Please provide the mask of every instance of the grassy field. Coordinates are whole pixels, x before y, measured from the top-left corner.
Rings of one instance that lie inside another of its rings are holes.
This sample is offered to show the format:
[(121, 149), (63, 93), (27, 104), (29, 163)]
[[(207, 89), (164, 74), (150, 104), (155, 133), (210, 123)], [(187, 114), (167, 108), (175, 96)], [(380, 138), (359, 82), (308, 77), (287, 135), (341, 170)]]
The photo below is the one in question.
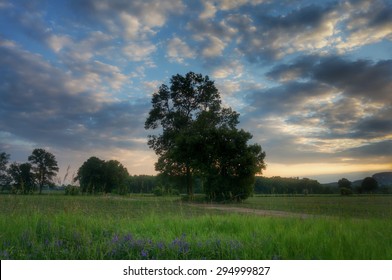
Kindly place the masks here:
[(225, 207), (276, 210), (317, 215), (311, 218), (279, 217), (260, 216), (250, 213), (240, 213), (210, 209), (181, 202), (178, 198), (143, 196), (124, 197), (114, 196), (82, 196), (46, 195), (20, 196), (0, 195), (0, 259), (7, 259), (392, 259), (392, 196), (364, 196), (342, 197), (338, 196), (268, 197), (254, 197), (240, 204), (225, 205)]

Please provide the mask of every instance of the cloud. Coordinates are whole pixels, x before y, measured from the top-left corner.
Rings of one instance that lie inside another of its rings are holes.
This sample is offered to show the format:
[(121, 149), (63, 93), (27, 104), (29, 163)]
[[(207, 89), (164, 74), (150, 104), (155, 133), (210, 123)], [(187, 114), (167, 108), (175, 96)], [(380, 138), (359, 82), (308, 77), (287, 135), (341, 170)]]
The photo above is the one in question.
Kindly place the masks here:
[(126, 45), (123, 49), (124, 54), (132, 61), (137, 61), (135, 62), (141, 61), (150, 60), (151, 56), (157, 49), (155, 45), (154, 45), (149, 42), (142, 42), (140, 43), (130, 43)]
[(220, 79), (229, 77), (229, 76), (237, 78), (241, 77), (243, 73), (244, 69), (243, 65), (238, 61), (234, 60), (231, 60), (227, 61), (222, 61), (218, 62), (218, 66), (214, 67), (213, 74), (212, 72), (213, 77)]
[(183, 1), (177, 0), (172, 1), (166, 0), (157, 2), (157, 1), (136, 0), (136, 1), (107, 0), (101, 1), (85, 0), (83, 1), (73, 1), (72, 5), (72, 9), (80, 14), (80, 16), (85, 15), (92, 20), (103, 23), (109, 30), (114, 31), (121, 32), (129, 39), (140, 39), (145, 40), (150, 36), (156, 33), (155, 29), (163, 26), (166, 22), (169, 16), (181, 13), (184, 9)]
[(50, 48), (56, 53), (58, 53), (63, 49), (68, 46), (72, 44), (72, 40), (69, 36), (63, 35), (53, 35), (49, 37), (47, 41)]
[(217, 9), (215, 5), (209, 1), (207, 1), (203, 3), (204, 5), (204, 11), (199, 15), (199, 19), (202, 20), (211, 19), (209, 18), (214, 18), (215, 14), (217, 11)]
[(353, 12), (346, 22), (346, 32), (350, 35), (340, 41), (336, 48), (342, 51), (350, 51), (356, 48), (384, 40), (392, 40), (392, 31), (391, 27), (392, 21), (392, 5), (387, 1), (374, 1), (370, 6), (370, 2), (366, 1), (360, 1), (356, 2), (346, 3), (347, 9)]
[(214, 36), (210, 36), (208, 39), (208, 44), (207, 42), (206, 47), (203, 48), (202, 53), (203, 56), (208, 58), (211, 57), (215, 57), (220, 56), (223, 52), (225, 48), (226, 44), (220, 39), (219, 38)]
[(347, 61), (339, 57), (330, 57), (321, 60), (319, 64), (314, 67), (313, 79), (330, 84), (344, 91), (347, 95), (364, 97), (376, 101), (381, 101), (390, 100), (389, 97), (392, 90), (392, 60), (386, 60), (375, 63), (367, 60)]
[(289, 55), (302, 53), (308, 54), (323, 54), (335, 51), (344, 52), (383, 40), (392, 40), (391, 25), (392, 11), (391, 6), (384, 1), (375, 1), (374, 6), (365, 5), (368, 1), (336, 2), (331, 2), (309, 5), (304, 2), (297, 5), (281, 5), (281, 11), (275, 12), (279, 4), (272, 6), (267, 3), (261, 3), (258, 10), (251, 6), (244, 6), (241, 13), (233, 13), (227, 16), (226, 24), (237, 31), (238, 49), (247, 57), (250, 62), (262, 62), (281, 59)]
[(169, 60), (174, 61), (180, 63), (184, 63), (185, 58), (186, 59), (191, 59), (195, 57), (195, 52), (190, 48), (186, 42), (177, 37), (175, 37), (169, 41), (167, 47), (167, 55), (169, 59)]
[[(0, 103), (0, 130), (19, 139), (56, 147), (62, 147), (77, 150), (88, 150), (100, 148), (121, 147), (133, 148), (140, 147), (139, 141), (132, 140), (146, 136), (142, 128), (145, 113), (149, 105), (144, 101), (131, 103), (115, 99), (104, 92), (104, 88), (95, 87), (71, 86), (73, 84), (79, 84), (78, 79), (45, 61), (41, 56), (25, 51), (15, 44), (7, 43), (0, 46), (0, 62), (2, 66), (0, 78), (0, 93), (2, 97)], [(96, 77), (90, 73), (94, 78), (85, 77), (84, 81), (92, 84), (100, 81), (99, 77), (104, 73), (116, 71), (116, 67), (96, 61), (94, 70)]]
[[(374, 151), (370, 147), (388, 148), (392, 137), (392, 105), (390, 97), (392, 78), (392, 63), (388, 60), (374, 62), (367, 60), (351, 60), (335, 56), (304, 56), (296, 59), (291, 64), (279, 64), (266, 73), (270, 80), (279, 82), (278, 86), (253, 90), (248, 93), (248, 109), (243, 117), (244, 125), (252, 131), (257, 131), (256, 135), (261, 141), (265, 141), (268, 148), (277, 158), (287, 152), (287, 157), (292, 158), (299, 152), (305, 152), (304, 156), (297, 155), (300, 162), (310, 162), (307, 156), (332, 161), (338, 161), (344, 158), (358, 158), (366, 151)], [(381, 153), (374, 153), (374, 162), (378, 158), (383, 162), (388, 161)], [(284, 138), (283, 144), (280, 138)], [(295, 152), (289, 150), (295, 148)]]

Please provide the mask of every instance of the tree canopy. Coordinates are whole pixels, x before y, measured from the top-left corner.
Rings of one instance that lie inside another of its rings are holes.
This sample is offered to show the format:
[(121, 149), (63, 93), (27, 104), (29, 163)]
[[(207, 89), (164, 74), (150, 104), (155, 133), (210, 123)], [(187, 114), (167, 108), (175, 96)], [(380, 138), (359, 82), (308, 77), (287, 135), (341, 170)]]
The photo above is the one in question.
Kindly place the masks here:
[(253, 183), (255, 174), (265, 168), (264, 160), (265, 154), (258, 144), (248, 145), (248, 141), (253, 137), (250, 133), (237, 129), (239, 114), (230, 108), (222, 108), (219, 92), (209, 77), (189, 72), (185, 76), (177, 75), (173, 76), (170, 81), (170, 87), (163, 84), (152, 97), (152, 107), (145, 123), (145, 128), (154, 130), (160, 128), (161, 134), (149, 136), (148, 145), (158, 154), (158, 160), (155, 166), (160, 173), (175, 177), (181, 176), (186, 178), (187, 191), (188, 195), (193, 195), (193, 180), (194, 176), (202, 177), (205, 182), (205, 190), (208, 196), (214, 199), (220, 198), (243, 199), (249, 196)]
[(109, 193), (116, 189), (119, 193), (123, 193), (127, 191), (126, 186), (126, 181), (129, 176), (127, 169), (118, 161), (114, 160), (105, 161), (93, 156), (84, 162), (82, 166), (78, 170), (76, 178), (75, 176), (75, 181), (79, 181), (82, 192), (92, 193)]
[(39, 188), (39, 192), (41, 195), (44, 185), (52, 183), (52, 180), (59, 170), (59, 168), (55, 157), (52, 153), (48, 152), (43, 149), (34, 149), (32, 153), (28, 158), (28, 160), (31, 164), (34, 175), (38, 183)]
[(365, 177), (361, 184), (361, 191), (368, 192), (372, 192), (376, 191), (378, 187), (378, 183), (377, 180), (372, 177)]
[(31, 164), (27, 162), (28, 163), (12, 163), (9, 168), (8, 171), (12, 185), (12, 192), (16, 193), (27, 194), (32, 193), (35, 191), (36, 187), (35, 176), (32, 170), (32, 166)]

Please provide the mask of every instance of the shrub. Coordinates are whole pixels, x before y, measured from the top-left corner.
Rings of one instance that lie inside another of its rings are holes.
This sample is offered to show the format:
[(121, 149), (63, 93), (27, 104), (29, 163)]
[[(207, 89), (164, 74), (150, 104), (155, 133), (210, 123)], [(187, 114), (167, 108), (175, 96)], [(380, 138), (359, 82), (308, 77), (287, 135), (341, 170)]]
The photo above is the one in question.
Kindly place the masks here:
[(72, 185), (67, 185), (65, 188), (65, 195), (78, 195), (80, 192), (80, 187)]
[(339, 189), (341, 190), (340, 191), (341, 195), (347, 196), (348, 195), (352, 195), (353, 193), (352, 189), (351, 188), (347, 188), (343, 187)]

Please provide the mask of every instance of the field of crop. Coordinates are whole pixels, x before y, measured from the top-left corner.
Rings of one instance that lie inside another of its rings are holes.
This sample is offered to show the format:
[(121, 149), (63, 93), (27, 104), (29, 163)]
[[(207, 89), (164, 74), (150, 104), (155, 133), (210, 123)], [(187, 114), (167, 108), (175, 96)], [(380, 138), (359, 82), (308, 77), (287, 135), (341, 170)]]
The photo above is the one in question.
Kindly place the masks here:
[[(44, 195), (20, 196), (0, 195), (0, 259), (303, 259), (392, 259), (392, 196), (354, 196), (350, 197), (330, 196), (272, 197), (253, 197), (241, 204), (217, 205), (188, 204), (180, 201), (178, 197), (133, 196), (129, 197), (111, 196), (82, 196)], [(278, 215), (272, 214), (259, 215), (259, 210), (277, 210), (288, 215)], [(290, 213), (311, 214), (305, 217), (290, 215)]]

